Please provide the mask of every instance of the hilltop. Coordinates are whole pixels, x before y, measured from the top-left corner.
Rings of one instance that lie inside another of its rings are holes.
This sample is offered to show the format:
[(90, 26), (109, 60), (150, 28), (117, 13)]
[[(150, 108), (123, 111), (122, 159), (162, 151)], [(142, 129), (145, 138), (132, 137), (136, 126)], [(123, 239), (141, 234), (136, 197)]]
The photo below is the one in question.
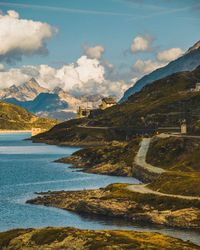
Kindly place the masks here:
[(52, 119), (42, 118), (40, 118), (34, 115), (23, 108), (19, 107), (15, 105), (6, 103), (2, 101), (0, 101), (0, 129), (7, 130), (28, 130), (32, 128), (33, 127), (37, 127), (42, 128), (49, 129), (57, 123), (57, 121)]

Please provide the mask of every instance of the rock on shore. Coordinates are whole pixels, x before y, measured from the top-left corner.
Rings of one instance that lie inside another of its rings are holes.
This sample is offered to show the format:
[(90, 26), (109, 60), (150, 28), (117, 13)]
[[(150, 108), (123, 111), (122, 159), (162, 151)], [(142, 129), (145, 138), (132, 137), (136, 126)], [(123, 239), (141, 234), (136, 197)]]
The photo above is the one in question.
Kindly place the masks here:
[(42, 205), (54, 207), (76, 212), (80, 214), (101, 215), (109, 217), (116, 217), (126, 219), (133, 222), (151, 223), (175, 227), (184, 228), (200, 229), (200, 201), (193, 201), (178, 199), (171, 197), (159, 196), (151, 194), (141, 194), (130, 191), (126, 188), (128, 184), (112, 184), (105, 188), (95, 190), (73, 191), (59, 191), (55, 192), (41, 193), (40, 194), (44, 195), (27, 202), (29, 203), (38, 205)]

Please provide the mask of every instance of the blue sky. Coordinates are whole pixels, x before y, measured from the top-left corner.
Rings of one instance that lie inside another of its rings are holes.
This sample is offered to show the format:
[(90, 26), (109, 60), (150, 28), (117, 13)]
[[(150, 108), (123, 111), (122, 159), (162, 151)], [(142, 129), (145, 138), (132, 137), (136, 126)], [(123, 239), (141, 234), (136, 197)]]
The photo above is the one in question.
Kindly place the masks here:
[[(21, 19), (44, 22), (56, 28), (59, 31), (46, 41), (46, 46), (48, 50), (48, 55), (42, 56), (37, 53), (32, 53), (31, 56), (24, 53), (21, 60), (16, 60), (14, 65), (7, 64), (5, 68), (19, 67), (26, 65), (38, 65), (43, 64), (58, 68), (64, 64), (76, 62), (84, 53), (83, 47), (94, 47), (98, 45), (102, 46), (105, 51), (100, 60), (101, 63), (108, 62), (112, 64), (115, 69), (110, 78), (127, 81), (135, 77), (141, 77), (143, 74), (148, 73), (148, 69), (138, 72), (138, 68), (131, 72), (133, 65), (139, 60), (145, 61), (151, 60), (148, 64), (154, 63), (160, 65), (156, 58), (158, 53), (173, 48), (180, 48), (183, 52), (200, 39), (200, 1), (196, 0), (110, 0), (39, 0), (11, 0), (7, 1), (3, 0), (0, 3), (0, 9), (5, 13), (9, 10), (14, 10), (19, 13)], [(130, 48), (134, 38), (139, 36), (145, 37), (149, 39), (151, 48), (143, 51), (130, 52)]]
[[(59, 1), (47, 0), (40, 1), (38, 0), (30, 1), (24, 0), (8, 1), (0, 1), (6, 5), (0, 5), (0, 7), (4, 12), (9, 9), (13, 9), (20, 13), (22, 18), (46, 22), (58, 28), (59, 32), (48, 42), (49, 55), (46, 57), (37, 56), (25, 58), (18, 64), (42, 64), (40, 63), (54, 64), (60, 62), (74, 62), (82, 53), (82, 45), (87, 44), (93, 46), (97, 44), (102, 44), (105, 48), (105, 58), (115, 64), (128, 63), (134, 62), (135, 58), (146, 58), (153, 57), (155, 53), (136, 55), (132, 55), (127, 52), (124, 56), (124, 51), (128, 50), (133, 38), (139, 34), (148, 34), (155, 39), (155, 45), (158, 50), (173, 47), (179, 47), (185, 50), (195, 42), (200, 39), (200, 12), (194, 10), (193, 7), (198, 1), (159, 1), (155, 1), (107, 0), (57, 0)], [(71, 12), (67, 9), (74, 9)], [(86, 12), (77, 11), (75, 10), (82, 10)]]

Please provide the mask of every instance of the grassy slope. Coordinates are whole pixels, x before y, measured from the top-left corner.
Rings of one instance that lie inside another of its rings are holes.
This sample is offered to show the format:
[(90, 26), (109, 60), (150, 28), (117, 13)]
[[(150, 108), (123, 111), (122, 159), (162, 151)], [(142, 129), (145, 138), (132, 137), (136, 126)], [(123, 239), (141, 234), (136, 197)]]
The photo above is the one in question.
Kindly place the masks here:
[(194, 244), (156, 233), (142, 232), (120, 231), (104, 231), (82, 230), (77, 229), (73, 228), (45, 228), (41, 229), (24, 229), (22, 230), (18, 229), (2, 233), (0, 233), (0, 248), (5, 250), (10, 249), (16, 249), (20, 250), (25, 249), (29, 250), (38, 249), (69, 249), (90, 250), (94, 249), (98, 250), (109, 249), (136, 249), (134, 250), (141, 249), (183, 249), (189, 249), (193, 250), (195, 249), (200, 249)]
[[(75, 141), (76, 143), (81, 142), (91, 142), (115, 140), (124, 140), (126, 136), (124, 132), (114, 129), (110, 130), (94, 129), (88, 129), (77, 127), (76, 124), (88, 124), (92, 126), (110, 126), (119, 127), (128, 131), (130, 135), (134, 135), (134, 128), (150, 128), (156, 125), (161, 126), (180, 126), (180, 120), (184, 117), (179, 113), (184, 111), (183, 106), (188, 114), (199, 112), (200, 96), (200, 92), (191, 92), (190, 89), (195, 87), (196, 82), (200, 79), (200, 66), (197, 69), (191, 72), (183, 72), (172, 75), (160, 80), (156, 81), (152, 84), (143, 88), (143, 90), (130, 97), (128, 101), (122, 104), (114, 106), (106, 110), (101, 114), (89, 119), (77, 120), (63, 123), (41, 137), (37, 137), (34, 139), (49, 140), (63, 142)], [(191, 124), (195, 123), (196, 127), (195, 131), (198, 132), (198, 116), (190, 116)]]
[(165, 193), (200, 196), (200, 142), (198, 139), (194, 139), (169, 137), (164, 139), (158, 138), (154, 139), (150, 146), (149, 151), (147, 155), (147, 161), (153, 165), (164, 168), (169, 171), (160, 176), (158, 179), (149, 185), (153, 189), (161, 191)]
[(30, 113), (26, 110), (20, 107), (0, 101), (0, 129), (13, 130), (27, 130), (32, 128), (33, 127), (37, 127), (49, 129), (56, 124), (56, 121), (54, 120), (49, 119), (45, 118), (40, 118)]

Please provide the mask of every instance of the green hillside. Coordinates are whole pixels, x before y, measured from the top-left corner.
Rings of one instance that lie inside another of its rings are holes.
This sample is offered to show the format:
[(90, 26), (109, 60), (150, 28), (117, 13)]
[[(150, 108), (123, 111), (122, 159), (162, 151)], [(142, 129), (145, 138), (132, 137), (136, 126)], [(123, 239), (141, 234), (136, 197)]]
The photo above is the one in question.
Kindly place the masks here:
[[(80, 144), (97, 143), (114, 140), (123, 140), (127, 138), (127, 136), (133, 136), (142, 130), (145, 131), (165, 126), (180, 126), (180, 120), (187, 118), (188, 121), (197, 134), (200, 130), (198, 129), (200, 116), (200, 92), (192, 91), (190, 90), (195, 88), (197, 82), (200, 81), (200, 67), (199, 67), (191, 72), (185, 72), (177, 73), (157, 81), (150, 85), (145, 87), (139, 92), (130, 97), (128, 101), (122, 104), (117, 105), (105, 110), (104, 112), (91, 118), (79, 120), (74, 120), (62, 123), (55, 127), (50, 131), (42, 136), (34, 137), (35, 140), (50, 141), (73, 144)], [(97, 127), (92, 129), (87, 128), (88, 126)], [(105, 127), (108, 129), (101, 129), (98, 127)]]
[(22, 108), (15, 105), (6, 103), (2, 101), (0, 101), (0, 129), (7, 130), (28, 130), (32, 128), (33, 127), (37, 127), (47, 129), (49, 129), (57, 123), (57, 121), (48, 119), (46, 118), (40, 118), (30, 113), (26, 110)]

